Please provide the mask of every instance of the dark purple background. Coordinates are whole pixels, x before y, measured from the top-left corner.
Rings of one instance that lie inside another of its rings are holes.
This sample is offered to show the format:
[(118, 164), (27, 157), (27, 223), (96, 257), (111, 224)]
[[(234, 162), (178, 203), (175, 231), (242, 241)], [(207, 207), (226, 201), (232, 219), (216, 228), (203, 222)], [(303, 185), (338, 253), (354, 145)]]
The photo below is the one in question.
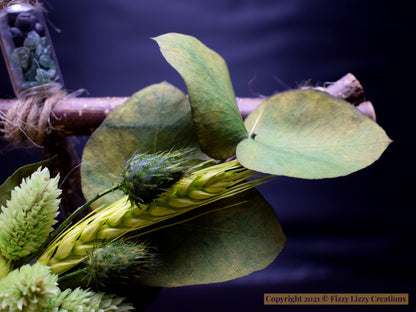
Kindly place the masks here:
[[(411, 307), (379, 307), (305, 306), (263, 307), (263, 292), (301, 293), (306, 292), (399, 292), (410, 293), (411, 301), (415, 300), (415, 277), (414, 270), (415, 178), (414, 154), (409, 150), (414, 146), (414, 70), (415, 11), (410, 8), (410, 1), (297, 0), (293, 1), (265, 0), (240, 1), (234, 0), (174, 0), (135, 1), (131, 0), (75, 0), (67, 1), (49, 0), (49, 19), (62, 32), (51, 31), (67, 90), (86, 88), (91, 96), (128, 96), (146, 86), (166, 80), (186, 91), (180, 76), (163, 60), (156, 43), (149, 38), (168, 32), (179, 32), (195, 36), (222, 55), (228, 64), (237, 96), (270, 95), (309, 81), (313, 84), (336, 80), (348, 72), (353, 73), (364, 86), (367, 97), (375, 106), (379, 123), (394, 142), (374, 165), (350, 176), (328, 180), (308, 181), (286, 178), (280, 178), (260, 189), (275, 209), (288, 238), (287, 246), (274, 263), (264, 270), (234, 281), (213, 285), (165, 289), (147, 311), (409, 311)], [(1, 157), (1, 180), (22, 165), (40, 158), (36, 151), (7, 151), (3, 150)], [(14, 97), (2, 60), (0, 66), (0, 97)], [(80, 139), (81, 146), (86, 139)]]

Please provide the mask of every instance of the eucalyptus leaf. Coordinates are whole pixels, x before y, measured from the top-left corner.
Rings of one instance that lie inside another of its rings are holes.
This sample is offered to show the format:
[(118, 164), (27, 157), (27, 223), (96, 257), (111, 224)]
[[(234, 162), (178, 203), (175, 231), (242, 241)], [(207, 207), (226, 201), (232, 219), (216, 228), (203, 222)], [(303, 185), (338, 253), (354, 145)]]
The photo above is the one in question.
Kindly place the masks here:
[(241, 142), (237, 148), (236, 155), (241, 164), (250, 169), (265, 173), (310, 179), (330, 178), (349, 174), (365, 167), (377, 160), (391, 142), (383, 129), (349, 103), (321, 91), (313, 90), (293, 90), (278, 94), (268, 99), (251, 113), (244, 123), (250, 134), (249, 138)]
[(208, 48), (195, 38), (190, 36), (174, 33), (169, 33), (155, 38), (165, 59), (179, 72), (186, 84), (192, 109), (192, 117), (194, 122), (199, 144), (204, 152), (209, 156), (215, 159), (226, 159), (234, 155), (237, 144), (248, 136), (238, 107), (226, 63), (220, 55)]
[(252, 189), (233, 197), (224, 199), (203, 208), (210, 213), (202, 215), (192, 220), (160, 230), (144, 238), (150, 243), (156, 246), (157, 251), (161, 258), (160, 266), (144, 275), (139, 282), (149, 286), (171, 287), (222, 282), (245, 276), (268, 266), (278, 255), (284, 247), (286, 239), (279, 222), (273, 209), (258, 191)]
[[(126, 161), (135, 153), (152, 153), (184, 147), (198, 147), (194, 134), (189, 102), (183, 92), (166, 82), (162, 82), (148, 87), (136, 93), (120, 106), (110, 113), (101, 125), (92, 134), (84, 149), (81, 168), (82, 188), (84, 195), (88, 199), (119, 182), (121, 173)], [(93, 208), (105, 204), (111, 204), (122, 197), (122, 191), (116, 191), (107, 195), (93, 204)]]
[(34, 172), (40, 167), (50, 167), (57, 156), (55, 156), (48, 159), (35, 163), (26, 165), (19, 168), (9, 177), (6, 180), (0, 187), (0, 207), (6, 204), (7, 200), (11, 199), (11, 191), (22, 182), (23, 179), (29, 176)]

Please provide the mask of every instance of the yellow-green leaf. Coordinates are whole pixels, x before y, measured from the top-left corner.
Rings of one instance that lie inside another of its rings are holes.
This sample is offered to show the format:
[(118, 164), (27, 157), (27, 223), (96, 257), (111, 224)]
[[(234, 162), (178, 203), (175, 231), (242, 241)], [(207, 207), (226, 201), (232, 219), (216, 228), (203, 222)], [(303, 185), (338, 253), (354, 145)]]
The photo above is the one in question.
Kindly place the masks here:
[(199, 214), (198, 218), (160, 230), (144, 238), (156, 246), (161, 261), (160, 266), (144, 275), (141, 281), (144, 285), (164, 287), (171, 287), (202, 284), (222, 282), (245, 276), (268, 266), (278, 255), (284, 247), (286, 239), (274, 210), (257, 190), (252, 189), (233, 197), (224, 199), (203, 208), (210, 213), (201, 216), (201, 211), (193, 212)]
[(371, 164), (379, 158), (391, 141), (382, 128), (347, 102), (334, 97), (324, 92), (313, 90), (294, 90), (277, 94), (266, 101), (251, 113), (245, 121), (246, 127), (250, 134), (249, 138), (243, 141), (238, 145), (236, 155), (241, 164), (250, 169), (270, 174), (312, 179), (328, 178), (346, 175), (361, 169)]
[(57, 156), (52, 156), (54, 157), (35, 163), (26, 165), (19, 168), (9, 177), (4, 182), (0, 187), (0, 207), (5, 204), (7, 200), (11, 199), (11, 191), (17, 186), (21, 183), (22, 179), (28, 177), (40, 167), (50, 167), (53, 163), (56, 157)]
[(193, 37), (175, 33), (169, 33), (155, 38), (165, 59), (179, 72), (186, 84), (192, 109), (192, 115), (199, 144), (204, 152), (209, 156), (215, 159), (225, 159), (234, 155), (237, 144), (248, 135), (237, 105), (227, 66), (222, 57)]

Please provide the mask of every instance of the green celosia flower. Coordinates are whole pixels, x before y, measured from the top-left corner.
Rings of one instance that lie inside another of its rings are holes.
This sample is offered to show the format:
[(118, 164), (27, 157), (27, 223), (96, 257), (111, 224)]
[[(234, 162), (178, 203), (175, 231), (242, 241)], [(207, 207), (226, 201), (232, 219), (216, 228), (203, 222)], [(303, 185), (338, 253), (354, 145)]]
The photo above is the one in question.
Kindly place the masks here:
[(30, 312), (37, 312), (48, 306), (48, 300), (56, 296), (59, 290), (57, 286), (57, 275), (52, 274), (49, 267), (37, 263), (32, 266), (30, 265), (25, 265), (11, 272), (0, 281), (0, 311), (3, 312), (15, 311)]
[(58, 208), (60, 201), (58, 197), (61, 193), (57, 186), (59, 176), (51, 179), (48, 168), (40, 168), (28, 178), (24, 179), (19, 186), (15, 187), (11, 194), (11, 199), (7, 201), (6, 206), (1, 208), (2, 212), (0, 215), (0, 251), (3, 256), (12, 260), (16, 260), (32, 253), (38, 249), (47, 238), (49, 234), (53, 229), (53, 225), (57, 222), (55, 218), (58, 213)]
[(8, 274), (10, 270), (10, 266), (7, 260), (0, 254), (0, 280)]
[(122, 303), (123, 299), (116, 296), (104, 294), (105, 293), (96, 293), (92, 291), (77, 288), (73, 290), (68, 289), (60, 293), (49, 301), (48, 307), (40, 311), (43, 312), (73, 312), (77, 311), (90, 312), (125, 311), (130, 311), (134, 309), (131, 305)]

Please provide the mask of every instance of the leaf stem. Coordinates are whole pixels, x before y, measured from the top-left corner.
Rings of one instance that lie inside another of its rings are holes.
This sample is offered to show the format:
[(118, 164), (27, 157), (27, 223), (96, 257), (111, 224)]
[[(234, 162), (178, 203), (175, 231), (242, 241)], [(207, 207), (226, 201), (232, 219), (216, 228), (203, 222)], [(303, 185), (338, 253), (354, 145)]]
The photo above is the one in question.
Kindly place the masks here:
[(264, 110), (265, 109), (262, 109), (257, 117), (253, 126), (251, 130), (250, 131), (248, 138), (253, 139), (254, 139), (253, 134), (255, 137), (255, 135), (254, 131), (257, 125), (263, 114)]

